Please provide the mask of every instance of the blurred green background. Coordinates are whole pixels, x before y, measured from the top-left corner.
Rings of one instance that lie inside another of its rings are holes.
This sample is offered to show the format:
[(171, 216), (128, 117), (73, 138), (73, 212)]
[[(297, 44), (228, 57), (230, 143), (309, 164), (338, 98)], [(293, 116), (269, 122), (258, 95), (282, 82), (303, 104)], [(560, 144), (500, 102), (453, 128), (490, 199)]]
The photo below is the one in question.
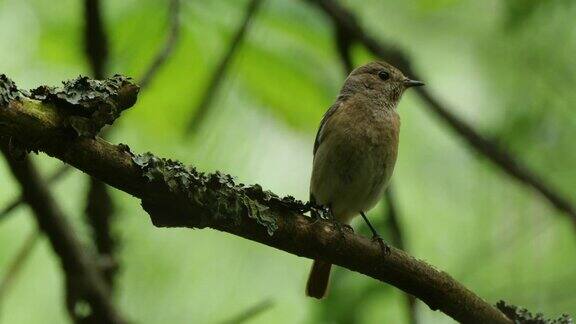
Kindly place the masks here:
[[(258, 183), (274, 192), (307, 200), (314, 134), (323, 113), (333, 101), (345, 76), (334, 47), (332, 28), (324, 14), (304, 1), (266, 0), (217, 93), (210, 113), (194, 137), (183, 137), (184, 129), (218, 62), (242, 18), (247, 1), (223, 0), (183, 1), (180, 16), (182, 22), (181, 39), (168, 61), (132, 109), (126, 111), (110, 131), (109, 141), (128, 143), (134, 152), (150, 151), (210, 171), (218, 170), (235, 175), (240, 183)], [(566, 0), (414, 0), (343, 0), (372, 34), (404, 49), (430, 89), (464, 119), (505, 147), (569, 198), (576, 202), (576, 56), (576, 1)], [(426, 108), (414, 93), (406, 93), (399, 107), (402, 123), (400, 151), (393, 181), (407, 251), (449, 273), (492, 304), (501, 299), (553, 316), (576, 311), (576, 233), (570, 221), (530, 189), (518, 184), (471, 150)], [(112, 191), (118, 215), (113, 227), (121, 242), (117, 302), (122, 312), (137, 323), (217, 323), (267, 299), (274, 304), (250, 323), (408, 323), (405, 301), (398, 290), (340, 268), (335, 269), (329, 298), (321, 302), (304, 298), (304, 287), (310, 261), (214, 230), (155, 229), (137, 200), (121, 192)], [(0, 0), (0, 69), (24, 89), (59, 82), (90, 71), (83, 49), (83, 10), (81, 1)], [(103, 0), (103, 12), (110, 41), (109, 73), (120, 73), (139, 78), (164, 41), (167, 27), (167, 0)], [(60, 264), (43, 237), (9, 292), (0, 299), (0, 323), (67, 323)], [(51, 188), (85, 242), (90, 238), (83, 217), (88, 178), (76, 170)], [(25, 205), (0, 224), (0, 277), (35, 223)], [(0, 208), (18, 196), (20, 190), (2, 159), (0, 163)], [(419, 302), (416, 312), (420, 323), (453, 323), (449, 318)], [(33, 157), (44, 175), (51, 174), (62, 162), (41, 155)], [(357, 66), (374, 58), (358, 46), (353, 54)], [(385, 218), (385, 203), (368, 213), (372, 219)]]

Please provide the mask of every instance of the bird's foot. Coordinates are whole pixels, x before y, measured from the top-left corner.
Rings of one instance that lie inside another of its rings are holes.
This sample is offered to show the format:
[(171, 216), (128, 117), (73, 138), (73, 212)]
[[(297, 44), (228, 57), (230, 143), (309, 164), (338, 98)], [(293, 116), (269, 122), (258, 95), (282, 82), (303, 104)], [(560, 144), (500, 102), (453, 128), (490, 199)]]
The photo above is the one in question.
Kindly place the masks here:
[(352, 234), (354, 233), (353, 229), (350, 225), (343, 223), (340, 222), (335, 219), (331, 219), (333, 220), (330, 220), (333, 225), (333, 227), (337, 232), (341, 240), (345, 240), (345, 234)]
[(342, 228), (347, 232), (353, 234), (354, 232), (354, 230), (352, 226), (348, 224), (342, 223), (340, 223)]
[(308, 207), (310, 212), (310, 216), (313, 220), (313, 224), (315, 224), (320, 220), (326, 219), (325, 218), (325, 207), (317, 205), (311, 202), (309, 202), (307, 206)]
[(310, 212), (311, 217), (315, 220), (322, 219), (330, 219), (331, 215), (332, 215), (330, 210), (328, 207), (320, 205), (316, 205), (315, 203), (309, 202), (308, 202), (306, 207)]
[(380, 246), (385, 256), (387, 256), (391, 254), (391, 249), (389, 245), (378, 235), (374, 235), (372, 238), (372, 241), (376, 241)]
[(331, 209), (329, 208), (325, 208), (325, 214), (324, 212), (325, 219), (333, 223), (340, 233), (348, 232), (349, 233), (354, 233), (354, 231), (352, 227), (348, 224), (340, 222), (334, 215)]
[(326, 206), (322, 206), (321, 209), (320, 217), (321, 217), (326, 220), (335, 221), (335, 218), (330, 208)]
[(330, 221), (334, 224), (335, 227), (341, 235), (345, 235), (343, 234), (346, 233), (353, 234), (354, 232), (353, 228), (348, 224), (340, 222), (339, 221), (335, 219), (331, 219)]

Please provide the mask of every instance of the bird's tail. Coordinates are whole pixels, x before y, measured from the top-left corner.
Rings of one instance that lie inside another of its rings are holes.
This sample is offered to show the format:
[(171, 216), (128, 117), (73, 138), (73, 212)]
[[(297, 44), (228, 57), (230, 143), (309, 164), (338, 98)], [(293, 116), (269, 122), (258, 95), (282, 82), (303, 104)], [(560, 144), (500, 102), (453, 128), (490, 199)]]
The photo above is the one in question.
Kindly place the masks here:
[(321, 260), (314, 260), (308, 279), (306, 290), (306, 295), (313, 298), (322, 299), (326, 294), (329, 282), (331, 268), (332, 264)]

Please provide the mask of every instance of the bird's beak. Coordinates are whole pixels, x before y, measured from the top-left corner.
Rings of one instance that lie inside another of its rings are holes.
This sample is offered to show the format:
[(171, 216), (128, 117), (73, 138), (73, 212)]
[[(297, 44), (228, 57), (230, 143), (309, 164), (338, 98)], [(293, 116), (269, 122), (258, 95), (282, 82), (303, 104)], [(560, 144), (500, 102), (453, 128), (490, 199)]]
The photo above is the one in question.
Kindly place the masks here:
[(410, 87), (421, 86), (426, 85), (423, 82), (406, 78), (403, 82), (403, 83), (406, 87)]

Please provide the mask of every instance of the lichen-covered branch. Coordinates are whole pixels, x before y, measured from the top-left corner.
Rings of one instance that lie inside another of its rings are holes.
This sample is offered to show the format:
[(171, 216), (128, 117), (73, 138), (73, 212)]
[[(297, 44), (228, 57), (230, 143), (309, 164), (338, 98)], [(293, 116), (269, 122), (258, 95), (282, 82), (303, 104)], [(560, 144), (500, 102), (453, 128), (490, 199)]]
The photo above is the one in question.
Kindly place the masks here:
[[(77, 87), (68, 87), (65, 92), (58, 101), (51, 100), (52, 96), (41, 97), (20, 95), (11, 82), (5, 82), (8, 86), (0, 87), (0, 135), (11, 137), (29, 151), (42, 151), (140, 199), (143, 207), (150, 214), (153, 225), (165, 227), (213, 228), (264, 244), (303, 257), (325, 260), (395, 286), (419, 298), (433, 309), (442, 311), (458, 321), (470, 323), (512, 323), (504, 314), (453, 279), (447, 273), (440, 271), (400, 250), (392, 248), (389, 255), (385, 255), (377, 243), (349, 232), (331, 222), (312, 219), (303, 215), (308, 206), (290, 197), (281, 198), (255, 185), (247, 186), (235, 184), (231, 176), (218, 173), (205, 174), (174, 161), (158, 158), (151, 154), (133, 155), (126, 145), (113, 145), (97, 137), (83, 136), (69, 122), (70, 118), (81, 111), (89, 121), (93, 115), (100, 116), (101, 110), (118, 112), (132, 105), (136, 99), (137, 87), (125, 79), (117, 77), (103, 82), (92, 81), (88, 83), (99, 89), (110, 82), (113, 86), (105, 94), (88, 87), (77, 93)], [(89, 115), (81, 108), (86, 100), (73, 100), (69, 98), (85, 98), (87, 93), (95, 95)], [(97, 124), (101, 119), (95, 118)]]

